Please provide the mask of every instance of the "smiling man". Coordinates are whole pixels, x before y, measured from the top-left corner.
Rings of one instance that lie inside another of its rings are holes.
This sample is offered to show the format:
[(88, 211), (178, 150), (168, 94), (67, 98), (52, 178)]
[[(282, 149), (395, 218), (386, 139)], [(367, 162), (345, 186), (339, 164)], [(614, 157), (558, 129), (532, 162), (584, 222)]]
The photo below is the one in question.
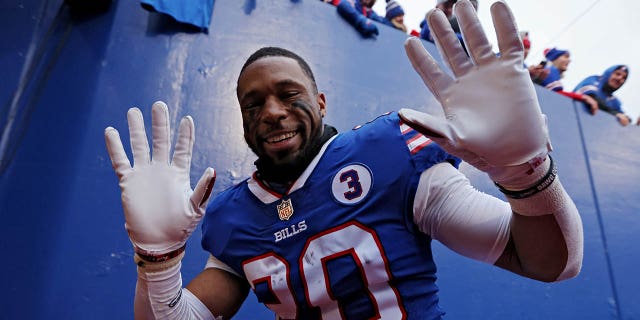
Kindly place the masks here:
[[(242, 111), (244, 132), (245, 139), (251, 149), (260, 158), (257, 162), (258, 171), (267, 181), (288, 184), (298, 177), (327, 140), (338, 132), (334, 128), (323, 124), (321, 120), (326, 114), (326, 103), (324, 93), (319, 93), (311, 70), (303, 59), (289, 51), (278, 48), (263, 48), (250, 57), (242, 68), (237, 87), (238, 100)], [(289, 109), (282, 109), (281, 103), (291, 105)]]
[(626, 114), (622, 108), (622, 103), (614, 94), (627, 80), (629, 73), (629, 68), (625, 65), (613, 65), (605, 70), (601, 75), (593, 75), (584, 79), (575, 87), (574, 92), (590, 96), (597, 101), (598, 109), (608, 113), (614, 115), (619, 123), (624, 126), (629, 125), (633, 120)]
[[(135, 167), (130, 165), (117, 131), (110, 127), (105, 130), (106, 145), (121, 186), (126, 227), (134, 247), (138, 274), (135, 299), (136, 319), (216, 319), (233, 317), (251, 290), (280, 319), (440, 319), (444, 313), (439, 306), (435, 264), (431, 252), (432, 239), (463, 255), (542, 282), (560, 281), (576, 276), (581, 268), (583, 249), (582, 225), (576, 207), (561, 185), (551, 156), (547, 129), (527, 70), (523, 66), (523, 50), (511, 12), (502, 1), (491, 5), (501, 54), (493, 53), (470, 2), (461, 0), (454, 10), (467, 37), (469, 57), (455, 36), (445, 15), (437, 9), (426, 15), (438, 45), (453, 73), (444, 72), (416, 38), (407, 39), (405, 47), (409, 60), (445, 111), (444, 119), (409, 109), (388, 113), (342, 134), (322, 122), (328, 108), (324, 94), (318, 91), (312, 71), (303, 59), (287, 49), (266, 47), (249, 56), (238, 77), (237, 95), (242, 113), (245, 140), (258, 157), (255, 174), (209, 200), (216, 173), (209, 167), (192, 192), (188, 176), (194, 139), (194, 123), (189, 116), (182, 119), (173, 158), (170, 162), (168, 107), (159, 101), (152, 106), (153, 153), (150, 157), (141, 111), (133, 107), (128, 116)], [(205, 269), (183, 289), (180, 271), (185, 243), (204, 215), (202, 246), (210, 254)], [(487, 173), (507, 198), (506, 202), (476, 190), (457, 168), (461, 159)]]

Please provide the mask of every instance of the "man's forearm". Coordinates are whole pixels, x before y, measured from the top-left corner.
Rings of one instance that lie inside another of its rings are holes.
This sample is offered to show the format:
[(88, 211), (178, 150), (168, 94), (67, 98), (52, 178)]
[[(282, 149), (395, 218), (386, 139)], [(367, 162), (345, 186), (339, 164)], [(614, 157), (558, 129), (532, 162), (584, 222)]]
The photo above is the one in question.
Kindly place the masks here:
[(204, 304), (188, 290), (182, 288), (181, 265), (181, 261), (182, 256), (174, 258), (178, 261), (168, 261), (162, 266), (158, 264), (147, 264), (146, 266), (138, 267), (138, 278), (136, 286), (134, 309), (134, 319), (214, 319), (214, 317)]
[(583, 234), (581, 218), (574, 203), (566, 192), (557, 176), (545, 189), (528, 197), (517, 199), (506, 196), (514, 212), (511, 231), (512, 237), (509, 250), (505, 250), (505, 254), (496, 264), (502, 267), (517, 265), (518, 273), (544, 281), (558, 281), (574, 277), (578, 274), (581, 268), (583, 253)]
[(600, 110), (613, 115), (616, 115), (621, 112), (620, 111), (610, 108), (603, 100), (592, 93), (585, 94), (593, 98), (598, 104), (598, 106), (599, 110)]

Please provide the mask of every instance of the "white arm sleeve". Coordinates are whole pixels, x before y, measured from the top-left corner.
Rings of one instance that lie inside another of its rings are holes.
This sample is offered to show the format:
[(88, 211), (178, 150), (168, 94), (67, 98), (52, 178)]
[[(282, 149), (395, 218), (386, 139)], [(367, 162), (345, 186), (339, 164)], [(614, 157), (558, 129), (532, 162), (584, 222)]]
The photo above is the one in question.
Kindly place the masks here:
[(439, 163), (424, 171), (421, 175), (416, 193), (413, 207), (414, 213), (414, 221), (420, 230), (461, 255), (477, 260), (493, 264), (502, 254), (510, 236), (510, 223), (512, 212), (510, 205), (499, 199), (481, 192), (474, 188), (466, 177), (449, 163)]
[(135, 319), (210, 319), (219, 320), (221, 317), (216, 318), (202, 302), (187, 289), (182, 287), (182, 280), (180, 271), (181, 267), (181, 262), (163, 270), (150, 272), (145, 270), (144, 268), (138, 267), (138, 277), (135, 294), (134, 311)]

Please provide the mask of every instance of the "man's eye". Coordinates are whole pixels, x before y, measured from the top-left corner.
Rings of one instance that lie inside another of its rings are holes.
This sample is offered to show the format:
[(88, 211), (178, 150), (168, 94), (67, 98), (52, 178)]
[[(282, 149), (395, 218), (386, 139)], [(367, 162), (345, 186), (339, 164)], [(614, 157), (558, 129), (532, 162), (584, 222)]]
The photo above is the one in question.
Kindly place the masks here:
[(250, 104), (245, 104), (243, 107), (244, 110), (251, 110), (256, 108), (260, 105), (256, 103), (248, 103)]
[(296, 91), (288, 91), (290, 92), (285, 92), (282, 96), (283, 99), (288, 99), (294, 97), (298, 95), (298, 92)]

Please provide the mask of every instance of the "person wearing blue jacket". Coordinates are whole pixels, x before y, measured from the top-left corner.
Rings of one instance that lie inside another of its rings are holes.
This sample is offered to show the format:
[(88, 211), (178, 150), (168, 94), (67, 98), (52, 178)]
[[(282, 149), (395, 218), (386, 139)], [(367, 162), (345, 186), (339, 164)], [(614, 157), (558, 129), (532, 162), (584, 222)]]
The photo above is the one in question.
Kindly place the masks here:
[(617, 120), (624, 126), (629, 124), (633, 121), (624, 112), (621, 106), (621, 102), (613, 93), (619, 89), (627, 80), (629, 73), (629, 68), (625, 65), (613, 65), (605, 70), (602, 75), (593, 75), (583, 79), (572, 91), (590, 96), (598, 102), (598, 109), (616, 116)]
[[(435, 9), (440, 9), (445, 15), (450, 22), (453, 16), (453, 7), (457, 0), (437, 0)], [(428, 24), (425, 18), (420, 24), (421, 31), (420, 32), (420, 38), (427, 41), (434, 43), (434, 39), (432, 35)], [(454, 29), (455, 34), (462, 43), (462, 37), (460, 31), (455, 31)]]
[(571, 62), (569, 50), (558, 49), (554, 48), (544, 50), (544, 55), (548, 62), (551, 62), (551, 64), (545, 68), (550, 71), (549, 72), (548, 76), (538, 83), (551, 91), (563, 91), (563, 85), (561, 81), (564, 73), (568, 68), (569, 63)]
[(387, 0), (385, 18), (389, 23), (393, 27), (406, 33), (408, 31), (406, 26), (404, 23), (404, 17), (405, 13), (401, 5), (395, 0)]
[(372, 21), (378, 21), (380, 22), (384, 19), (375, 13), (372, 8), (375, 3), (375, 0), (342, 0), (337, 6), (338, 13), (358, 31), (364, 38), (372, 37), (379, 34), (377, 27)]
[[(372, 8), (376, 1), (377, 0), (344, 0), (340, 1), (334, 0), (332, 3), (336, 5), (338, 13), (358, 31), (363, 37), (367, 38), (375, 36), (379, 34), (378, 28), (373, 21), (379, 22), (392, 27), (397, 28), (392, 22), (391, 19), (388, 19), (377, 14)], [(389, 14), (393, 13), (393, 14), (397, 15), (401, 12), (404, 16), (404, 12), (402, 9), (395, 1), (391, 0), (393, 2), (392, 6), (386, 6), (392, 12), (386, 12)]]

